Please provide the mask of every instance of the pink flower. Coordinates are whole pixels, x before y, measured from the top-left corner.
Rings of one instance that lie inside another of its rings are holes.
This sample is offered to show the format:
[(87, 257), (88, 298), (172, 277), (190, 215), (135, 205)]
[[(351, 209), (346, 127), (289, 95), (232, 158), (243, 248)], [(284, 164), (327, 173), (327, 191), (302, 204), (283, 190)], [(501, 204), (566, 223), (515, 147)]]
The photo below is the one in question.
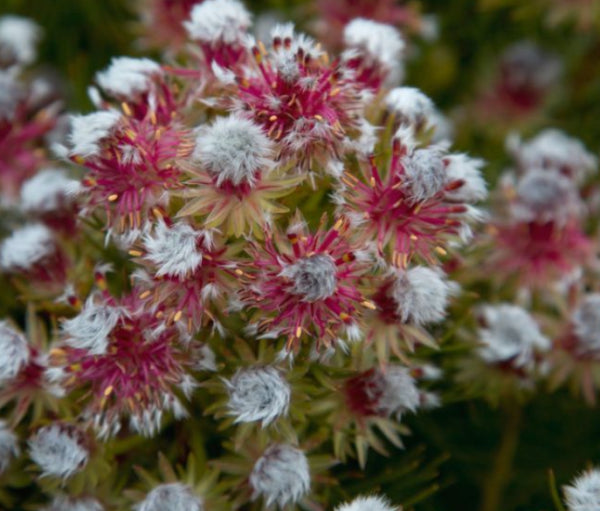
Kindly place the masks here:
[(318, 347), (322, 345), (329, 346), (345, 333), (351, 339), (359, 336), (357, 317), (360, 312), (359, 305), (374, 307), (370, 302), (365, 301), (358, 287), (361, 273), (365, 270), (364, 262), (357, 258), (357, 253), (349, 243), (345, 235), (349, 224), (341, 217), (332, 228), (325, 230), (323, 220), (316, 233), (309, 233), (305, 225), (299, 224), (290, 227), (285, 238), (278, 232), (267, 233), (263, 247), (254, 242), (249, 251), (252, 261), (249, 268), (248, 282), (242, 292), (242, 302), (257, 310), (257, 329), (266, 336), (285, 336), (288, 340), (288, 347), (297, 347), (304, 333), (315, 338)]

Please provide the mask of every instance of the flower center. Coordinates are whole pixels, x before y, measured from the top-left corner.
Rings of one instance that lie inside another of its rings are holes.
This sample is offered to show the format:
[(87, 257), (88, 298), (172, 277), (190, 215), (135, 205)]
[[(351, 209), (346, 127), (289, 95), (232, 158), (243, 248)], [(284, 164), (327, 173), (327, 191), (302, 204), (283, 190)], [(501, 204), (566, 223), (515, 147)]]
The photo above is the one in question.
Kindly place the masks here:
[(336, 273), (336, 264), (330, 256), (323, 254), (316, 254), (299, 260), (294, 264), (284, 270), (284, 274), (292, 280), (293, 284), (291, 291), (294, 294), (302, 296), (305, 301), (312, 302), (325, 299), (333, 295), (335, 291), (337, 282)]

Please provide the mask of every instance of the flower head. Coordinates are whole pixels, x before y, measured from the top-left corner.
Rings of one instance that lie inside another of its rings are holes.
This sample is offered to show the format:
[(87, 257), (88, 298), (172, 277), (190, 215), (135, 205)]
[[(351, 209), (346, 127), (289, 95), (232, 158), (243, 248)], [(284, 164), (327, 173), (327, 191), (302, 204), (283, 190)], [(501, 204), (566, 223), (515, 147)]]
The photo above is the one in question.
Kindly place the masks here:
[(49, 506), (43, 508), (43, 511), (103, 511), (104, 509), (102, 505), (96, 500), (92, 498), (72, 498), (62, 495), (57, 495)]
[(162, 73), (160, 65), (152, 60), (145, 58), (116, 57), (111, 60), (110, 66), (105, 70), (98, 73), (96, 79), (101, 88), (117, 99), (126, 100), (134, 99), (135, 97), (149, 92), (152, 87), (152, 78)]
[(202, 501), (199, 497), (195, 495), (190, 487), (181, 483), (175, 483), (159, 484), (149, 492), (144, 500), (135, 506), (135, 511), (201, 511), (204, 509)]
[(547, 351), (550, 347), (550, 340), (543, 335), (537, 323), (525, 310), (520, 307), (507, 304), (482, 306), (481, 315), (483, 326), (479, 332), (479, 338), (483, 344), (478, 350), (479, 355), (487, 362), (493, 364), (508, 364), (514, 368), (531, 369), (535, 361), (536, 353)]
[(288, 383), (282, 376), (279, 371), (272, 367), (255, 367), (238, 370), (230, 380), (225, 381), (229, 394), (228, 406), (230, 414), (235, 417), (235, 422), (247, 422), (262, 421), (263, 427), (272, 422), (280, 416), (284, 415), (288, 412), (291, 391)]
[(64, 170), (60, 169), (44, 169), (39, 171), (36, 175), (24, 183), (21, 189), (21, 206), (25, 211), (33, 213), (55, 213), (60, 210), (70, 208), (73, 201), (81, 186), (79, 181), (69, 178)]
[(12, 64), (23, 65), (31, 64), (35, 59), (37, 55), (37, 51), (36, 46), (42, 34), (41, 28), (33, 21), (27, 18), (11, 15), (0, 17), (0, 67), (4, 67)]
[(336, 508), (336, 511), (397, 511), (397, 508), (391, 506), (388, 500), (379, 496), (374, 496), (362, 497), (363, 496), (355, 498), (352, 502), (344, 504)]
[(310, 476), (308, 464), (305, 454), (300, 450), (287, 444), (274, 444), (267, 448), (255, 464), (250, 475), (249, 481), (253, 491), (253, 497), (262, 496), (265, 500), (266, 506), (270, 507), (275, 504), (282, 508), (288, 504), (295, 504), (310, 490)]
[(421, 127), (428, 126), (435, 112), (435, 108), (432, 100), (417, 88), (404, 86), (405, 87), (397, 87), (389, 91), (385, 98), (385, 104), (388, 110), (395, 115), (397, 122), (401, 125), (414, 126), (417, 130)]
[(18, 439), (14, 432), (10, 429), (4, 421), (0, 420), (0, 476), (7, 469), (12, 458), (19, 455)]
[(600, 470), (595, 468), (584, 472), (577, 477), (571, 484), (563, 488), (566, 500), (568, 511), (595, 511), (600, 505)]
[(95, 112), (85, 115), (74, 115), (70, 117), (71, 129), (68, 136), (71, 147), (71, 153), (84, 158), (88, 158), (92, 156), (99, 156), (102, 149), (101, 142), (113, 133), (122, 117), (121, 113), (115, 110), (108, 110)]
[(0, 321), (0, 384), (14, 379), (28, 363), (30, 359), (30, 351), (28, 343), (24, 336), (19, 332), (15, 330), (5, 321)]
[(55, 476), (66, 480), (86, 465), (89, 457), (89, 452), (85, 445), (85, 438), (82, 432), (75, 427), (70, 425), (56, 423), (39, 429), (28, 441), (30, 458), (42, 469), (43, 476)]

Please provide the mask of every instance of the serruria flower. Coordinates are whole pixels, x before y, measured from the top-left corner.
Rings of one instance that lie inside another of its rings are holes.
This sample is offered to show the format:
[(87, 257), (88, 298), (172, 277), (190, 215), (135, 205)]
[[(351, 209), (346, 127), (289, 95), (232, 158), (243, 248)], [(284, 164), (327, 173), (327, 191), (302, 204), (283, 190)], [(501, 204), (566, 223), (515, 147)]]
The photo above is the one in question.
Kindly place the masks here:
[(190, 11), (190, 19), (182, 23), (190, 39), (198, 44), (202, 52), (206, 68), (210, 69), (213, 62), (219, 66), (226, 68), (230, 68), (243, 63), (247, 57), (245, 42), (247, 31), (251, 24), (251, 16), (242, 3), (237, 0), (206, 0), (192, 7)]
[(4, 473), (9, 466), (13, 458), (19, 457), (20, 450), (18, 446), (18, 440), (16, 435), (7, 425), (3, 420), (0, 420), (0, 476)]
[(600, 504), (600, 470), (595, 467), (582, 473), (571, 482), (571, 484), (563, 487), (564, 494), (568, 511), (593, 511), (599, 508)]
[(104, 511), (103, 506), (95, 499), (87, 497), (79, 498), (72, 498), (62, 495), (57, 495), (49, 506), (44, 507), (42, 511)]
[(290, 386), (277, 369), (268, 367), (252, 367), (238, 370), (230, 380), (224, 380), (229, 394), (229, 400), (227, 405), (230, 414), (235, 418), (235, 422), (250, 422), (261, 421), (264, 427), (283, 415), (287, 414), (289, 406), (291, 393)]
[(30, 19), (13, 15), (0, 16), (0, 68), (14, 66), (22, 66), (30, 64), (37, 58), (37, 45), (41, 37), (42, 33), (40, 26)]
[[(164, 412), (173, 412), (178, 419), (186, 414), (186, 410), (175, 393), (176, 389), (189, 397), (196, 384), (186, 370), (194, 364), (187, 352), (191, 345), (183, 346), (179, 341), (179, 331), (173, 326), (166, 326), (155, 311), (146, 311), (137, 296), (139, 292), (134, 290), (118, 302), (107, 296), (106, 303), (124, 310), (108, 335), (108, 346), (102, 354), (95, 354), (83, 348), (74, 348), (66, 344), (57, 346), (52, 352), (53, 365), (61, 370), (61, 381), (67, 389), (82, 388), (86, 390), (84, 415), (94, 425), (99, 436), (105, 438), (115, 434), (121, 427), (122, 419), (128, 418), (131, 429), (147, 436), (155, 435), (161, 425), (161, 420)], [(106, 332), (97, 331), (98, 337)], [(85, 344), (89, 345), (88, 338), (84, 338)]]
[(289, 193), (302, 180), (300, 176), (286, 176), (280, 171), (274, 171), (274, 145), (260, 126), (250, 120), (234, 114), (227, 117), (219, 117), (211, 125), (198, 129), (195, 147), (185, 171), (191, 176), (182, 194), (186, 200), (184, 207), (178, 212), (178, 216), (191, 216), (205, 217), (203, 223), (206, 228), (217, 228), (223, 226), (226, 233), (238, 237), (249, 232), (260, 236), (265, 225), (269, 223), (273, 215), (288, 211), (272, 200)]
[(260, 335), (287, 337), (289, 348), (297, 349), (303, 337), (307, 335), (315, 339), (317, 347), (333, 345), (338, 338), (348, 337), (353, 341), (359, 336), (358, 317), (363, 307), (372, 308), (373, 304), (365, 300), (359, 289), (360, 277), (366, 270), (364, 256), (350, 245), (347, 239), (348, 222), (343, 218), (338, 219), (332, 228), (325, 229), (325, 216), (316, 232), (310, 233), (302, 222), (289, 226), (285, 237), (278, 231), (265, 233), (264, 244), (253, 243), (248, 250), (253, 262), (248, 265), (247, 283), (241, 293), (242, 302), (247, 306), (256, 310), (255, 321)]
[[(120, 233), (140, 229), (148, 218), (154, 216), (153, 209), (165, 207), (169, 202), (171, 190), (181, 189), (179, 160), (188, 156), (191, 150), (185, 129), (174, 121), (168, 125), (159, 125), (152, 109), (141, 119), (136, 119), (126, 106), (126, 115), (120, 116), (111, 111), (99, 112), (82, 117), (75, 117), (72, 122), (70, 138), (72, 146), (71, 159), (87, 168), (87, 173), (83, 181), (82, 195), (87, 198), (83, 214), (89, 214), (90, 210), (101, 207), (105, 209), (108, 227)], [(91, 123), (84, 130), (78, 130), (79, 126), (87, 122)]]
[[(340, 193), (342, 203), (340, 209), (348, 215), (352, 222), (357, 238), (363, 243), (374, 242), (380, 255), (393, 265), (405, 268), (413, 257), (417, 256), (431, 264), (435, 264), (439, 255), (446, 254), (445, 246), (452, 241), (458, 241), (469, 232), (468, 223), (471, 218), (477, 218), (476, 210), (460, 200), (476, 198), (481, 194), (466, 192), (462, 195), (451, 195), (463, 187), (467, 190), (480, 187), (478, 176), (479, 161), (466, 159), (461, 161), (446, 155), (443, 147), (437, 146), (414, 149), (409, 136), (403, 142), (400, 138), (408, 133), (401, 128), (393, 140), (392, 153), (387, 169), (379, 169), (374, 157), (370, 157), (368, 165), (361, 165), (362, 180), (347, 172), (342, 179), (345, 187)], [(448, 174), (447, 168), (459, 164), (467, 165), (468, 170), (461, 172), (459, 180)]]
[(361, 88), (354, 79), (352, 71), (343, 67), (339, 62), (330, 62), (313, 40), (303, 35), (296, 35), (291, 24), (277, 26), (273, 29), (271, 47), (269, 51), (260, 43), (252, 48), (255, 65), (246, 67), (241, 75), (236, 76), (237, 86), (232, 98), (234, 111), (247, 116), (263, 127), (268, 136), (278, 143), (281, 158), (285, 161), (294, 158), (302, 169), (311, 169), (317, 165), (331, 172), (336, 172), (330, 167), (341, 158), (344, 143), (349, 135), (358, 128), (358, 120), (362, 111)]
[(90, 455), (85, 434), (75, 426), (69, 424), (55, 423), (38, 430), (28, 441), (30, 458), (42, 469), (42, 476), (54, 476), (66, 480), (85, 467)]
[(405, 125), (414, 127), (416, 132), (429, 126), (434, 115), (435, 109), (433, 101), (420, 90), (413, 87), (404, 86), (394, 88), (389, 91), (385, 97), (384, 102), (387, 110), (396, 117), (394, 120), (397, 125)]
[(174, 223), (167, 216), (158, 221), (154, 228), (145, 234), (141, 243), (129, 250), (129, 254), (135, 257), (142, 267), (132, 275), (138, 287), (138, 297), (152, 310), (158, 307), (159, 317), (169, 325), (182, 321), (190, 335), (208, 322), (212, 322), (214, 328), (222, 330), (216, 313), (225, 309), (227, 296), (232, 292), (232, 280), (236, 275), (237, 264), (234, 258), (235, 246), (225, 245), (215, 232), (203, 229), (197, 230), (190, 225), (182, 221)]
[(355, 71), (357, 80), (373, 91), (378, 91), (383, 85), (389, 86), (397, 84), (403, 77), (403, 52), (405, 45), (400, 33), (392, 26), (362, 18), (358, 18), (351, 21), (344, 29), (344, 42), (347, 49), (342, 55), (343, 63)]
[(204, 508), (202, 500), (197, 496), (189, 486), (176, 482), (161, 484), (151, 490), (143, 501), (137, 504), (134, 508), (137, 511), (203, 511)]
[(398, 507), (392, 507), (387, 499), (383, 497), (372, 495), (374, 496), (362, 497), (358, 497), (352, 501), (341, 505), (336, 508), (336, 511), (398, 511)]
[(309, 492), (311, 479), (307, 458), (300, 449), (286, 444), (273, 444), (266, 449), (260, 458), (256, 462), (248, 479), (253, 492), (253, 498), (263, 497), (266, 507), (270, 507), (275, 504), (282, 508), (289, 504), (296, 504)]

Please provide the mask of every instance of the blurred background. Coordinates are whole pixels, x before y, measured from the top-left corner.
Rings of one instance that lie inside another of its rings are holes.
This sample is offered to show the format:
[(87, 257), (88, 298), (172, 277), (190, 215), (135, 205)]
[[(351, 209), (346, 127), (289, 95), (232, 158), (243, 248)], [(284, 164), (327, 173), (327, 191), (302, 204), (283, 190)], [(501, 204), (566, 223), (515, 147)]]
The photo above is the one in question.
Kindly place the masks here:
[[(546, 127), (556, 127), (582, 140), (595, 155), (600, 150), (600, 1), (584, 0), (424, 0), (417, 2), (370, 2), (382, 22), (388, 16), (405, 34), (410, 43), (405, 83), (422, 89), (451, 121), (456, 150), (484, 158), (490, 187), (508, 162), (505, 147), (506, 136), (513, 131), (527, 137)], [(407, 449), (388, 459), (371, 456), (365, 478), (358, 471), (344, 471), (343, 485), (354, 485), (357, 492), (381, 490), (395, 502), (417, 503), (416, 509), (424, 511), (477, 510), (483, 477), (491, 466), (506, 419), (501, 411), (475, 401), (466, 402), (449, 395), (447, 405), (433, 413), (407, 418), (414, 437), (407, 439)], [(1, 0), (0, 15), (11, 13), (31, 17), (44, 29), (38, 67), (61, 84), (69, 110), (87, 112), (93, 108), (85, 93), (96, 72), (106, 66), (114, 55), (159, 56), (161, 50), (141, 41), (145, 29), (138, 15), (149, 8), (150, 0)], [(600, 423), (597, 412), (564, 392), (540, 396), (526, 406), (520, 424), (516, 457), (502, 509), (515, 511), (554, 510), (547, 471), (554, 469), (558, 485), (566, 484), (585, 463), (600, 459)], [(294, 21), (300, 29), (318, 34), (318, 18), (328, 13), (331, 23), (344, 12), (344, 1), (265, 0), (258, 2), (244, 1), (260, 21), (264, 15)]]

